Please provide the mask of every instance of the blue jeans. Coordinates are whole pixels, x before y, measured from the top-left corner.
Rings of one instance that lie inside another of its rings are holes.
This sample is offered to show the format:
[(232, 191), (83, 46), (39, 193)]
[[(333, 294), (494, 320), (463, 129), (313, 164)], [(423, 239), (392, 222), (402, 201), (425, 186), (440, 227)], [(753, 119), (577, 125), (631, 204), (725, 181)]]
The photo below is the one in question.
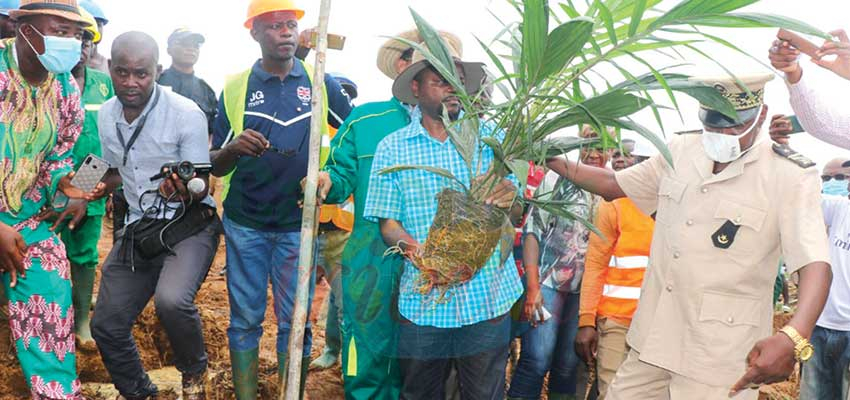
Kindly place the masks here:
[(814, 400), (837, 399), (843, 400), (847, 398), (850, 375), (848, 371), (850, 364), (850, 331), (839, 331), (816, 326), (812, 334), (811, 341), (814, 348), (814, 355), (809, 361), (803, 364), (802, 377), (800, 388), (800, 400)]
[(578, 327), (579, 294), (565, 293), (543, 286), (541, 290), (545, 308), (553, 315), (549, 320), (525, 332), (521, 338), (521, 352), (517, 367), (511, 381), (508, 397), (526, 399), (540, 399), (545, 374), (549, 372), (548, 392), (561, 394), (574, 395), (576, 391), (579, 358), (574, 349), (574, 342)]
[[(225, 216), (223, 222), (225, 232), (227, 264), (227, 283), (230, 308), (230, 324), (227, 330), (230, 349), (237, 351), (245, 351), (258, 348), (260, 338), (263, 332), (262, 323), (264, 319), (267, 302), (268, 281), (271, 280), (273, 294), (273, 304), (278, 327), (277, 338), (277, 351), (284, 354), (287, 350), (296, 293), (300, 242), (300, 232), (269, 232), (257, 230), (236, 224)], [(303, 357), (309, 357), (312, 343), (311, 325), (308, 318), (304, 338)], [(315, 272), (311, 276), (307, 316), (311, 305), (315, 284)]]

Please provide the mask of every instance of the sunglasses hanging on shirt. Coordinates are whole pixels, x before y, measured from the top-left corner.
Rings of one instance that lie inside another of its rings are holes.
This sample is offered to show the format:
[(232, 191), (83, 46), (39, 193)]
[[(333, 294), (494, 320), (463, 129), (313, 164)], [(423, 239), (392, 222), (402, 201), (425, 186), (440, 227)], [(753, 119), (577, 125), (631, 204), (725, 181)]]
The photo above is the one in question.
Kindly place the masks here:
[(269, 122), (268, 137), (265, 138), (269, 143), (267, 150), (278, 154), (286, 158), (292, 158), (296, 156), (299, 152), (303, 150), (305, 139), (310, 134), (302, 136), (302, 139), (299, 145), (298, 149), (290, 148), (284, 149), (280, 149), (271, 144), (270, 136), (275, 124), (277, 112), (275, 112), (272, 117), (271, 121)]

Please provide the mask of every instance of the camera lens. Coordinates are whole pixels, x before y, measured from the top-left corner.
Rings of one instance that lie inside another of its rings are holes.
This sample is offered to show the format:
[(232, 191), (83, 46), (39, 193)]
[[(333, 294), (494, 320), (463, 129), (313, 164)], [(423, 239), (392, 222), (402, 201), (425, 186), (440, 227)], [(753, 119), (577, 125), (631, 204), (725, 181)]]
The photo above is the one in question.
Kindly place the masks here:
[(193, 177), (194, 173), (194, 167), (192, 163), (188, 161), (183, 161), (178, 164), (177, 175), (184, 181), (188, 181)]

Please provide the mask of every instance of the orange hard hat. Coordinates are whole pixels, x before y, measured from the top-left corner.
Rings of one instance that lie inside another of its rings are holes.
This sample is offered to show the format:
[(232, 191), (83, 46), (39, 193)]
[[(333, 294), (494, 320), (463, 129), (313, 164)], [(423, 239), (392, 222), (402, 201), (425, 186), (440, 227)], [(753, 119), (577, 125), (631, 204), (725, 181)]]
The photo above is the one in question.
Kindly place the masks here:
[(277, 11), (290, 11), (295, 13), (296, 19), (300, 19), (304, 16), (304, 11), (296, 6), (294, 0), (252, 0), (249, 5), (246, 19), (244, 26), (250, 30), (253, 26), (253, 20), (260, 15)]

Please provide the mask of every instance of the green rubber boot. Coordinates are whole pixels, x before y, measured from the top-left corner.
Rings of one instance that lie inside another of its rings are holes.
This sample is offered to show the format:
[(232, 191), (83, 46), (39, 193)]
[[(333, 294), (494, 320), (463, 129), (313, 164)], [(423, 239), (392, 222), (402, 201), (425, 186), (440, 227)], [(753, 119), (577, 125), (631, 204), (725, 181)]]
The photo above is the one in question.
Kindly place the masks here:
[(307, 378), (308, 378), (310, 358), (309, 356), (305, 357), (302, 357), (301, 369), (300, 384), (300, 392), (299, 399), (304, 399)]
[(559, 393), (549, 392), (548, 397), (548, 399), (553, 400), (576, 400), (576, 396), (575, 395), (565, 394)]
[(309, 363), (309, 367), (321, 370), (331, 368), (337, 363), (339, 355), (339, 351), (331, 348), (331, 347), (326, 345), (324, 349), (322, 354), (316, 359)]
[[(278, 371), (279, 387), (281, 388), (285, 387), (288, 367), (287, 358), (287, 353), (282, 353), (277, 353), (278, 359)], [(299, 399), (303, 400), (306, 386), (306, 382), (308, 374), (310, 361), (310, 356), (302, 357), (300, 382), (299, 395)]]
[(234, 389), (235, 395), (238, 400), (256, 400), (258, 391), (258, 367), (259, 363), (258, 358), (259, 350), (255, 349), (244, 351), (236, 351), (231, 349), (230, 352)]
[(8, 299), (6, 295), (4, 286), (0, 283), (0, 321), (7, 321), (9, 317), (8, 308)]
[(74, 326), (77, 343), (79, 347), (88, 350), (92, 350), (96, 349), (94, 340), (91, 334), (90, 325), (90, 315), (93, 289), (96, 272), (96, 265), (91, 267), (71, 264), (72, 290), (72, 299), (74, 310)]

